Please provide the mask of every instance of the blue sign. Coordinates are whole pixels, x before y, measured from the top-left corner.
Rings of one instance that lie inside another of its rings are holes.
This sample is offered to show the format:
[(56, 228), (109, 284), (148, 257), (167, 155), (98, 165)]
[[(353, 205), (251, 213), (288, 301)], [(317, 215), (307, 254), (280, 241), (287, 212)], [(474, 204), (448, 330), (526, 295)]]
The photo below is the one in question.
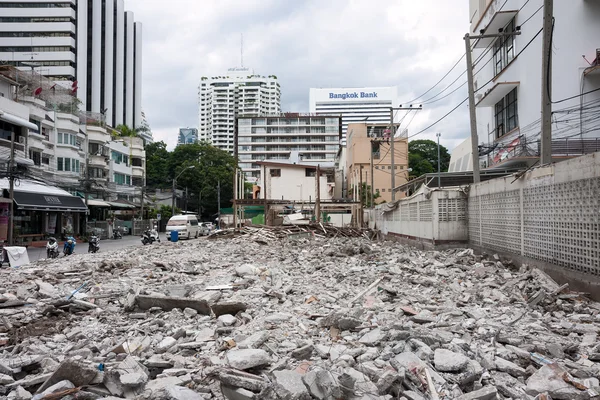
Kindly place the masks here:
[(329, 98), (332, 99), (340, 99), (344, 100), (348, 99), (369, 98), (377, 98), (379, 93), (375, 92), (356, 92), (336, 93), (330, 92), (329, 94)]

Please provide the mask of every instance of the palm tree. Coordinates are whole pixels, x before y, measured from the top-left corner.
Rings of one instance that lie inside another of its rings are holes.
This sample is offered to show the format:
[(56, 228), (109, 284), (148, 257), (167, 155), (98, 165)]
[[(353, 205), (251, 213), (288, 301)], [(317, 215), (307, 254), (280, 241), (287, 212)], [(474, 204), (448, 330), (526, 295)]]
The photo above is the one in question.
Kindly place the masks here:
[(116, 127), (116, 131), (118, 132), (118, 136), (121, 137), (138, 137), (141, 132), (145, 132), (149, 129), (141, 126), (136, 128), (132, 128), (126, 125), (121, 124)]

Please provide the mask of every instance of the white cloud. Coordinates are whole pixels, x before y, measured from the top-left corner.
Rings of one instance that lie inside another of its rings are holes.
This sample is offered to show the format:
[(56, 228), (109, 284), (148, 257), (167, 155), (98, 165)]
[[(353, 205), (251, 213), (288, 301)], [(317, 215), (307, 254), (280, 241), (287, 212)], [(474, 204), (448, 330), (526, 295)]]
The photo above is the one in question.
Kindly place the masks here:
[[(431, 87), (457, 60), (464, 52), (463, 37), (468, 28), (468, 0), (396, 0), (304, 0), (295, 2), (283, 0), (169, 0), (126, 0), (126, 9), (134, 11), (136, 20), (143, 23), (143, 107), (157, 140), (163, 140), (171, 147), (175, 144), (178, 127), (197, 126), (197, 86), (202, 76), (220, 74), (230, 67), (240, 65), (240, 33), (244, 33), (244, 64), (262, 75), (277, 74), (282, 88), (282, 109), (289, 111), (308, 111), (308, 88), (334, 86), (398, 86), (401, 97), (409, 101)], [(435, 139), (435, 132), (442, 132), (442, 143), (451, 149), (469, 133), (467, 109), (464, 105), (442, 122), (418, 137)], [(410, 133), (415, 133), (432, 123), (464, 99), (467, 90), (463, 88), (454, 94), (434, 104), (426, 105), (409, 127)], [(443, 83), (423, 98), (432, 97), (465, 70), (462, 62)]]

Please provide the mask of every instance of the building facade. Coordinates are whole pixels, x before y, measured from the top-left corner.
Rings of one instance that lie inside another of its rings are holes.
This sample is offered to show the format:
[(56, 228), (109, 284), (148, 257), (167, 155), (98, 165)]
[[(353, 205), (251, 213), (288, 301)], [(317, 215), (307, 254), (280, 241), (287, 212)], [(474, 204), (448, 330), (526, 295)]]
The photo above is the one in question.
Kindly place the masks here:
[[(356, 201), (360, 201), (360, 185), (362, 181), (364, 187), (372, 187), (374, 193), (379, 193), (379, 198), (375, 199), (374, 203), (390, 202), (392, 198), (391, 176), (392, 172), (391, 157), (392, 159), (389, 125), (381, 124), (370, 124), (364, 123), (352, 123), (348, 125), (348, 135), (346, 161), (346, 178), (348, 190), (348, 196)], [(394, 159), (395, 187), (406, 183), (409, 177), (408, 164), (408, 143), (407, 132), (405, 131), (400, 134), (394, 135)], [(401, 198), (402, 194), (398, 192), (395, 199)], [(371, 162), (373, 166), (371, 173)]]
[(371, 87), (369, 88), (311, 88), (309, 91), (309, 111), (318, 115), (341, 115), (342, 119), (342, 144), (346, 144), (346, 138), (348, 134), (348, 124), (364, 121), (368, 118), (368, 122), (372, 124), (390, 122), (390, 107), (398, 106), (397, 87)]
[[(472, 42), (475, 75), (474, 82), (480, 163), (483, 168), (501, 168), (524, 167), (531, 165), (539, 158), (541, 130), (542, 50), (543, 0), (470, 0), (470, 31), (472, 35), (521, 32), (517, 35), (483, 39)], [(555, 22), (552, 37), (551, 86), (544, 82), (544, 90), (549, 90), (552, 101), (552, 151), (553, 161), (600, 150), (600, 133), (597, 129), (597, 118), (595, 111), (600, 102), (600, 91), (591, 92), (600, 88), (600, 45), (597, 39), (600, 35), (600, 4), (596, 1), (580, 1), (574, 2), (554, 1)]]
[(25, 90), (17, 96), (16, 74), (20, 74), (20, 87), (29, 87), (29, 78), (45, 87), (52, 82), (41, 76), (25, 76), (12, 66), (1, 66), (0, 71), (0, 127), (0, 162), (6, 164), (10, 156), (11, 135), (15, 134), (15, 152), (17, 164), (22, 164), (24, 177), (41, 181), (61, 188), (73, 194), (83, 194), (87, 192), (89, 197), (105, 200), (125, 199), (139, 203), (145, 180), (145, 159), (144, 142), (141, 137), (119, 137), (116, 131), (106, 124), (104, 115), (99, 113), (83, 112), (72, 106), (73, 93), (65, 88), (43, 91), (35, 97)]
[(134, 21), (133, 13), (124, 11), (124, 0), (57, 0), (38, 2), (23, 0), (0, 1), (0, 64), (9, 64), (24, 70), (33, 70), (75, 93), (81, 104), (81, 110), (104, 114), (107, 124), (114, 127), (124, 124), (137, 129), (141, 124), (142, 24)]
[(195, 128), (180, 128), (179, 131), (177, 145), (198, 143), (198, 130)]
[(252, 116), (271, 115), (280, 113), (281, 91), (276, 75), (263, 76), (255, 75), (251, 68), (230, 68), (224, 76), (202, 77), (198, 88), (199, 140), (207, 141), (213, 145), (232, 154), (235, 152), (234, 143), (235, 120), (237, 115)]
[(294, 163), (316, 166), (333, 167), (341, 138), (341, 118), (337, 116), (319, 116), (294, 113), (285, 113), (280, 115), (252, 116), (243, 115), (237, 118), (237, 141), (236, 156), (239, 160), (239, 166), (245, 174), (247, 179), (260, 180), (262, 171), (258, 161), (268, 161), (293, 164)]
[(148, 122), (144, 111), (142, 109), (141, 114), (141, 122), (139, 126), (140, 130), (139, 132), (139, 136), (144, 140), (144, 144), (150, 144), (154, 142), (153, 134), (151, 130), (151, 128)]
[[(293, 202), (315, 202), (317, 191), (317, 170), (315, 166), (303, 164), (292, 164), (272, 162), (259, 162), (260, 167), (266, 172), (259, 182), (262, 192), (260, 196), (264, 199), (281, 200)], [(320, 195), (320, 201), (328, 201), (333, 199), (335, 183), (333, 177), (333, 172), (331, 168), (323, 168), (320, 172), (318, 192)]]

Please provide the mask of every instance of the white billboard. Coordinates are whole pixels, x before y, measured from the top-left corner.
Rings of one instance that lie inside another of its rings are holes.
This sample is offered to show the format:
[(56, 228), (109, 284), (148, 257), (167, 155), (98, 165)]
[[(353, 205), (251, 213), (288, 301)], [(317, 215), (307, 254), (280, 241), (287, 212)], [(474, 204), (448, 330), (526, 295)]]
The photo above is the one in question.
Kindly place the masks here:
[(397, 87), (368, 87), (364, 88), (310, 88), (309, 97), (311, 112), (316, 111), (316, 103), (325, 103), (330, 102), (334, 103), (367, 102), (377, 102), (388, 101), (395, 105), (398, 101), (397, 96)]

